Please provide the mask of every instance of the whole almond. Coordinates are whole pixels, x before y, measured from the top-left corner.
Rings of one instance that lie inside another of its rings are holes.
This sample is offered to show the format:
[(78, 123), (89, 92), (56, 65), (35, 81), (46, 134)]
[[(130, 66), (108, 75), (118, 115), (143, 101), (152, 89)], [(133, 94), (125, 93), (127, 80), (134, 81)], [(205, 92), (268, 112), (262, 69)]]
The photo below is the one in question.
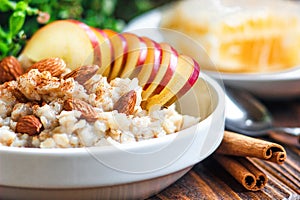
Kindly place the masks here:
[(42, 124), (38, 118), (36, 116), (32, 115), (27, 115), (22, 117), (18, 120), (18, 121), (16, 125), (16, 132), (19, 133), (27, 134), (31, 136), (36, 135), (40, 133), (42, 129)]
[(83, 101), (79, 99), (73, 98), (69, 98), (71, 99), (67, 99), (64, 103), (64, 109), (68, 111), (76, 110), (81, 112), (81, 117), (85, 119), (89, 122), (94, 122), (98, 119), (98, 115), (95, 109), (89, 104), (84, 101)]
[(52, 76), (58, 77), (65, 71), (66, 65), (65, 61), (63, 59), (56, 57), (54, 58), (47, 58), (39, 61), (32, 65), (28, 70), (29, 71), (32, 69), (37, 69), (41, 72), (45, 71), (49, 71), (50, 72)]
[(3, 58), (0, 63), (0, 83), (3, 83), (9, 81), (16, 80), (16, 78), (23, 74), (23, 71), (20, 63), (16, 58), (12, 56), (8, 56), (8, 57)]
[(117, 110), (119, 113), (123, 113), (127, 115), (129, 115), (133, 114), (135, 105), (136, 103), (137, 95), (136, 97), (136, 92), (133, 90), (132, 90), (127, 93), (121, 96), (118, 101), (114, 104), (113, 109), (113, 110)]
[(85, 65), (87, 66), (82, 66), (65, 75), (63, 78), (65, 79), (70, 78), (72, 77), (75, 80), (80, 84), (82, 85), (87, 81), (93, 76), (96, 74), (99, 68), (99, 66), (97, 65)]

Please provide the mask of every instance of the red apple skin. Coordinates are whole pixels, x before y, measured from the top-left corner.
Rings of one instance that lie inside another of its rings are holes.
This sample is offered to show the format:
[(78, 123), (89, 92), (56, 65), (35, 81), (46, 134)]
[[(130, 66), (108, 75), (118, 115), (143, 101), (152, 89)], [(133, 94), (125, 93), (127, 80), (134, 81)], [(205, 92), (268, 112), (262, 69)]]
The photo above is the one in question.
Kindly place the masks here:
[(177, 65), (178, 55), (174, 48), (172, 48), (169, 44), (165, 43), (159, 43), (160, 48), (162, 52), (161, 53), (161, 58), (159, 68), (153, 79), (147, 89), (143, 90), (142, 95), (142, 99), (144, 100), (149, 98), (153, 96), (154, 95), (159, 94), (168, 83), (172, 77), (175, 71)]
[(169, 106), (171, 105), (178, 99), (188, 92), (194, 84), (195, 84), (199, 77), (200, 73), (200, 67), (198, 63), (193, 59), (193, 64), (194, 68), (193, 72), (186, 83), (185, 84), (175, 96), (169, 101), (165, 104), (165, 106)]
[(196, 82), (199, 77), (200, 73), (200, 67), (198, 63), (193, 59), (194, 65), (194, 70), (190, 77), (188, 81), (184, 86), (178, 93), (178, 97), (180, 97), (184, 95)]
[(140, 54), (137, 65), (138, 66), (144, 65), (147, 55), (147, 47), (145, 41), (141, 38), (139, 36), (140, 46), (141, 46), (140, 50)]
[[(111, 73), (110, 80), (111, 80), (117, 77), (121, 77), (119, 76), (121, 75), (124, 68), (125, 64), (127, 60), (128, 54), (128, 46), (127, 42), (125, 38), (122, 34), (118, 34), (118, 35), (120, 38), (122, 42), (123, 52), (123, 54), (119, 56), (122, 57), (122, 63), (121, 61), (119, 67), (115, 61), (114, 65), (115, 64), (114, 66), (116, 70), (116, 73), (115, 74)], [(115, 59), (117, 59), (116, 57)]]
[[(148, 48), (144, 39), (135, 35), (138, 39), (139, 45), (138, 49), (139, 51), (139, 55), (137, 61), (137, 63), (135, 64), (127, 63), (126, 61), (125, 67), (120, 76), (120, 77), (125, 78), (136, 78), (140, 72), (143, 65), (144, 65), (147, 58), (148, 52)], [(130, 56), (130, 51), (129, 54), (128, 56)]]
[(162, 58), (162, 50), (160, 45), (154, 41), (152, 39), (152, 41), (154, 44), (155, 51), (154, 56), (154, 61), (152, 71), (150, 76), (147, 82), (143, 88), (145, 91), (153, 81), (159, 69)]
[(141, 69), (138, 69), (139, 72), (137, 76), (140, 81), (140, 85), (142, 86), (145, 91), (153, 80), (159, 68), (161, 60), (161, 49), (158, 43), (157, 43), (150, 39), (146, 37), (141, 37), (141, 38), (145, 43), (147, 47), (147, 55), (144, 64), (140, 66), (137, 67)]
[(90, 39), (92, 46), (94, 50), (94, 59), (93, 63), (99, 65), (97, 66), (101, 66), (101, 54), (100, 45), (98, 41), (98, 37), (96, 35), (89, 26), (82, 22), (75, 20), (71, 19), (69, 20), (65, 20), (74, 23), (81, 27), (83, 29), (84, 29)]
[(114, 55), (111, 69), (108, 79), (111, 80), (117, 77), (121, 74), (123, 67), (126, 61), (128, 48), (127, 45), (126, 39), (120, 34), (118, 34), (118, 33), (108, 29), (104, 29), (103, 32), (107, 34), (112, 44)]
[(141, 106), (145, 109), (150, 109), (153, 105), (157, 105), (158, 104), (161, 106), (169, 106), (177, 100), (180, 96), (184, 95), (187, 90), (192, 87), (197, 80), (199, 75), (200, 69), (198, 64), (191, 58), (182, 54), (178, 56), (178, 61), (175, 72), (171, 79), (161, 92), (143, 100), (142, 104)]
[(132, 33), (129, 33), (125, 32), (121, 34), (125, 39), (127, 44), (127, 57), (126, 61), (123, 66), (123, 70), (121, 72), (120, 77), (124, 78), (130, 76), (131, 73), (134, 73), (135, 68), (141, 65), (145, 62), (146, 54), (146, 46), (142, 40), (136, 35)]
[(170, 45), (171, 51), (171, 55), (169, 65), (163, 79), (162, 78), (161, 84), (157, 86), (157, 87), (151, 96), (152, 96), (161, 92), (163, 88), (167, 85), (170, 80), (175, 72), (177, 64), (178, 57), (179, 55), (177, 51), (171, 46)]
[(100, 39), (100, 50), (103, 49), (102, 54), (102, 58), (101, 67), (103, 67), (99, 69), (99, 73), (106, 77), (108, 77), (110, 73), (113, 61), (114, 54), (114, 50), (108, 35), (102, 30), (97, 28), (92, 28), (92, 30), (96, 32), (96, 34), (100, 34), (100, 36), (98, 35), (98, 39)]

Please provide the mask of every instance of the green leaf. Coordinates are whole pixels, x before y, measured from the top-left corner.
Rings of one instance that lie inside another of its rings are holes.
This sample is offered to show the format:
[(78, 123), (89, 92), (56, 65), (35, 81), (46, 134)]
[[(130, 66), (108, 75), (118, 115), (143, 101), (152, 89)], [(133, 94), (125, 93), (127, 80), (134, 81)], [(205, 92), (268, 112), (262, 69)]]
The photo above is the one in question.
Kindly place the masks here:
[(18, 34), (18, 33), (22, 28), (24, 24), (26, 15), (24, 12), (25, 11), (16, 11), (10, 16), (9, 23), (9, 29), (11, 37), (13, 37)]
[(24, 1), (21, 1), (17, 3), (16, 6), (15, 10), (18, 11), (26, 11), (28, 7), (28, 3)]
[(8, 0), (0, 0), (0, 11), (2, 12), (6, 12), (12, 10), (16, 9), (15, 8), (15, 3)]
[(2, 58), (6, 56), (9, 50), (9, 48), (6, 43), (5, 43), (1, 41), (0, 42), (0, 58)]
[(1, 26), (0, 27), (0, 38), (4, 38), (3, 39), (7, 37), (7, 33), (3, 30)]
[(27, 15), (32, 16), (33, 15), (37, 15), (39, 13), (39, 9), (28, 7), (27, 7), (26, 11)]
[(18, 53), (19, 53), (21, 49), (21, 45), (17, 43), (15, 43), (10, 49), (9, 54), (12, 55), (18, 55)]

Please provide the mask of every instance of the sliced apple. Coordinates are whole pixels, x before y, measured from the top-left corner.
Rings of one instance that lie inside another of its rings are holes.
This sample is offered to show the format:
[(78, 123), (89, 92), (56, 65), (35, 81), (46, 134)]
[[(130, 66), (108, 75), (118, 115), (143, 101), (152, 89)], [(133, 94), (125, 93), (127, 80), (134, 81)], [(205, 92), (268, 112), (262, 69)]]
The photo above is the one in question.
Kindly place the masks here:
[(147, 46), (145, 42), (142, 38), (139, 38), (140, 46), (140, 54), (137, 65), (135, 66), (140, 66), (144, 65), (147, 57), (148, 51)]
[(63, 58), (69, 68), (74, 69), (78, 67), (83, 65), (94, 64), (98, 64), (100, 54), (100, 50), (97, 36), (88, 26), (81, 22), (73, 20), (58, 20), (47, 25), (38, 30), (27, 43), (24, 49), (20, 54), (19, 59), (25, 68), (28, 68), (31, 64), (36, 62), (42, 59), (50, 57), (58, 57)]
[(101, 53), (100, 44), (98, 40), (97, 40), (98, 38), (95, 32), (87, 25), (86, 24), (76, 20), (67, 20), (69, 21), (76, 24), (81, 27), (81, 28), (85, 30), (86, 34), (89, 36), (92, 46), (94, 50), (94, 57), (93, 64), (98, 64), (96, 65), (101, 66)]
[(100, 48), (101, 54), (101, 65), (99, 66), (100, 68), (98, 72), (98, 73), (103, 75), (104, 76), (108, 77), (110, 72), (111, 67), (113, 60), (113, 56), (114, 54), (112, 45), (108, 35), (102, 30), (100, 29), (91, 27), (92, 31), (96, 34)]
[[(132, 78), (137, 77), (139, 73), (141, 70), (141, 68), (145, 63), (148, 53), (148, 49), (145, 41), (141, 38), (133, 34), (130, 36), (128, 36), (132, 34), (127, 34), (123, 37), (125, 37), (128, 43), (128, 46), (131, 45), (131, 46), (139, 44), (138, 45), (138, 49), (136, 50), (133, 49), (128, 51), (127, 58), (127, 60), (120, 76), (120, 77), (125, 78)], [(135, 44), (131, 44), (132, 42), (136, 42), (136, 40), (139, 43)], [(134, 36), (138, 38), (138, 41), (135, 39), (137, 38), (133, 38)], [(137, 59), (136, 61), (136, 56), (138, 56)]]
[(199, 65), (191, 58), (187, 56), (183, 55), (179, 55), (176, 70), (170, 81), (168, 83), (159, 94), (157, 94), (147, 99), (147, 101), (144, 101), (142, 105), (144, 109), (148, 109), (154, 105), (168, 106), (172, 104), (176, 99), (185, 94), (186, 91), (192, 87), (197, 80), (199, 76), (200, 70)]
[(113, 61), (110, 73), (108, 77), (109, 77), (109, 80), (111, 80), (119, 76), (122, 72), (123, 66), (126, 61), (128, 48), (127, 49), (127, 44), (126, 40), (122, 34), (118, 34), (118, 33), (111, 30), (106, 29), (104, 30), (103, 30), (108, 36), (112, 44), (114, 53)]
[(166, 43), (161, 43), (159, 44), (162, 50), (162, 57), (160, 65), (158, 71), (155, 76), (153, 81), (152, 81), (147, 89), (143, 90), (142, 95), (142, 99), (144, 100), (152, 96), (161, 92), (162, 90), (168, 83), (175, 72), (177, 64), (178, 56), (178, 54), (176, 50), (168, 44)]
[(139, 73), (138, 73), (137, 77), (139, 80), (139, 84), (144, 88), (142, 89), (146, 90), (150, 84), (154, 79), (158, 71), (160, 65), (161, 59), (161, 53), (162, 51), (160, 45), (152, 40), (146, 37), (142, 37), (142, 40), (146, 43), (147, 49), (147, 55), (145, 61), (143, 65), (139, 67), (140, 69)]
[(170, 99), (164, 106), (169, 106), (174, 103), (177, 99), (181, 97), (188, 92), (195, 83), (199, 77), (200, 71), (200, 67), (198, 63), (193, 59), (192, 59), (194, 63), (194, 70), (190, 77), (186, 83), (180, 90), (177, 94), (177, 95)]
[(131, 33), (122, 33), (122, 35), (125, 39), (127, 44), (128, 49), (127, 54), (127, 58), (122, 71), (120, 75), (120, 77), (124, 78), (129, 76), (135, 69), (137, 67), (143, 64), (144, 64), (146, 56), (147, 48), (146, 44), (136, 35)]

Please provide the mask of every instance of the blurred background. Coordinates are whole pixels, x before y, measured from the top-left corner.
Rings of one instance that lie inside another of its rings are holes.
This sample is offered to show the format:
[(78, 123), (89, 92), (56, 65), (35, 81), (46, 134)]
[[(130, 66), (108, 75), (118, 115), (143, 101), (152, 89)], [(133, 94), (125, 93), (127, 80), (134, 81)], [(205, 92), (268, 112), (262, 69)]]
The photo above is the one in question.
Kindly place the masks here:
[[(171, 0), (28, 0), (23, 2), (28, 2), (28, 5), (33, 8), (36, 8), (42, 11), (49, 13), (51, 18), (49, 22), (60, 19), (75, 19), (80, 20), (93, 27), (112, 29), (116, 31), (121, 31), (128, 21), (137, 16), (149, 10), (160, 6), (164, 4), (173, 1)], [(26, 34), (30, 35), (41, 25), (37, 23), (36, 16), (27, 16), (26, 21), (24, 27)], [(5, 12), (0, 12), (0, 24), (3, 29), (7, 28), (8, 24), (8, 19), (12, 11)], [(6, 2), (21, 2), (17, 1), (0, 0), (0, 4), (4, 4)]]

